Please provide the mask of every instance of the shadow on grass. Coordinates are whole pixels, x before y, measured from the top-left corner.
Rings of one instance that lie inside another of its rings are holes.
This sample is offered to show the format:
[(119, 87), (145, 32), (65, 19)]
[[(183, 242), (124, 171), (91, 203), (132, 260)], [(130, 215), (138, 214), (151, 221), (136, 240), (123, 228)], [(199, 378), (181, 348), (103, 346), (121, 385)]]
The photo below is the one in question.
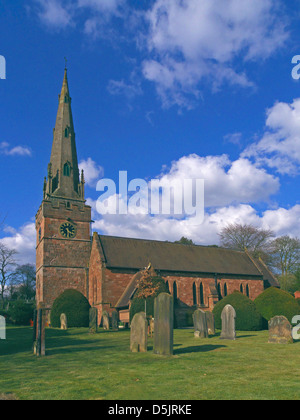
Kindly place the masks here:
[(174, 350), (174, 355), (184, 354), (191, 353), (201, 353), (213, 351), (217, 349), (224, 348), (226, 348), (226, 346), (222, 345), (203, 345), (199, 346), (192, 346), (178, 349)]

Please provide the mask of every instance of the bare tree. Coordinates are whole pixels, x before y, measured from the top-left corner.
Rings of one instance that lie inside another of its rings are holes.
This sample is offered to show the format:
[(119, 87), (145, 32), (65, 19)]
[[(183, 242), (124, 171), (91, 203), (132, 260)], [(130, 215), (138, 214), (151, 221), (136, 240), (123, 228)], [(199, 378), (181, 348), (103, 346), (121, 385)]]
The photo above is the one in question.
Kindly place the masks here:
[(19, 298), (27, 300), (31, 300), (35, 297), (36, 274), (34, 265), (30, 264), (24, 264), (26, 265), (21, 265), (17, 267), (12, 278), (11, 282), (13, 286), (18, 286), (12, 289), (12, 293), (16, 295)]
[(292, 274), (296, 273), (300, 266), (300, 238), (292, 238), (286, 235), (277, 238), (272, 241), (271, 246), (272, 265), (280, 272), (282, 277), (286, 277)]
[(4, 294), (5, 290), (13, 276), (14, 276), (14, 268), (16, 264), (15, 260), (14, 258), (17, 252), (16, 251), (5, 246), (4, 244), (0, 243), (0, 289), (1, 287), (0, 293), (2, 308), (4, 307)]
[(264, 260), (268, 254), (270, 245), (270, 240), (275, 236), (272, 230), (258, 228), (252, 225), (248, 224), (241, 224), (235, 223), (233, 224), (229, 224), (221, 230), (220, 234), (219, 232), (221, 246), (227, 248), (240, 250), (244, 251), (245, 247), (254, 257), (262, 257)]

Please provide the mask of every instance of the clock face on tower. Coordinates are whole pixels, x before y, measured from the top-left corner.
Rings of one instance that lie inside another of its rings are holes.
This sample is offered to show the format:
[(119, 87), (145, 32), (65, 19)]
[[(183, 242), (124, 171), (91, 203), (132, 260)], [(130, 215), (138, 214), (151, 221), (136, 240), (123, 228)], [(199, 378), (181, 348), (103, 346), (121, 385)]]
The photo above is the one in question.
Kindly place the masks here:
[(76, 230), (75, 226), (72, 223), (68, 222), (64, 222), (60, 227), (60, 234), (64, 237), (70, 239), (75, 238), (76, 234)]

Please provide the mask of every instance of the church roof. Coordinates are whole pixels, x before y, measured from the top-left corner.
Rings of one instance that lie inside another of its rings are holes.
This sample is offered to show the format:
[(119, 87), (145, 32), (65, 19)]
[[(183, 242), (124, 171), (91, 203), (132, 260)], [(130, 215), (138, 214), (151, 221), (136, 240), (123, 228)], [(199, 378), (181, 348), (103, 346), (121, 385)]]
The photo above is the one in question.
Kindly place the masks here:
[(126, 238), (99, 235), (99, 239), (102, 247), (103, 254), (107, 267), (112, 268), (133, 269), (140, 270), (144, 268), (151, 262), (156, 270), (170, 272), (179, 272), (209, 274), (213, 274), (248, 276), (263, 279), (263, 274), (258, 267), (245, 252), (231, 250), (222, 248), (192, 245), (186, 245), (168, 242), (149, 240)]

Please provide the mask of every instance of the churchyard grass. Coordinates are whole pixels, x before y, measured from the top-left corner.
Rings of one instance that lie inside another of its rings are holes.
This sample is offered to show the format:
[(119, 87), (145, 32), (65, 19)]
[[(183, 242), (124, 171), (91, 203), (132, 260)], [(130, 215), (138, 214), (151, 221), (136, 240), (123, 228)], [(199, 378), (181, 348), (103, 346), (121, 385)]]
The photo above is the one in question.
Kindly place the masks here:
[(46, 329), (46, 358), (37, 358), (32, 353), (32, 328), (9, 327), (7, 331), (7, 341), (0, 340), (0, 395), (12, 393), (19, 399), (69, 399), (144, 400), (150, 399), (163, 400), (178, 399), (182, 400), (205, 399), (299, 399), (300, 395), (300, 342), (290, 345), (268, 344), (268, 332), (237, 332), (237, 341), (225, 341), (219, 339), (219, 334), (208, 339), (196, 339), (192, 329), (174, 330), (174, 355), (170, 357), (153, 355), (153, 338), (148, 341), (148, 353), (130, 353), (130, 332), (125, 330), (117, 332), (100, 330), (97, 334), (89, 334), (87, 329), (70, 329), (66, 331), (55, 329)]

